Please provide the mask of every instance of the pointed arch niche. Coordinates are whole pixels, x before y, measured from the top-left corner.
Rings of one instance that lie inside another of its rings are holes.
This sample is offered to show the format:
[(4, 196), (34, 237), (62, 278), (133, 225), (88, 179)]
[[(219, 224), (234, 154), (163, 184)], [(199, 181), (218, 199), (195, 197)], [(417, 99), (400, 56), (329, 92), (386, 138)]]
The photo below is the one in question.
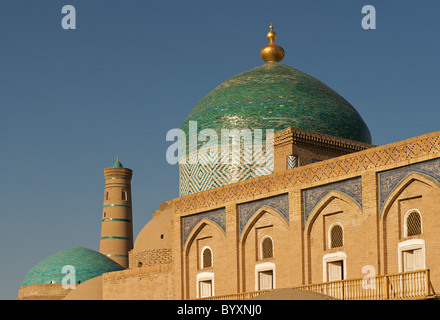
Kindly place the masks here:
[[(203, 218), (193, 227), (191, 232), (187, 235), (187, 240), (183, 245), (182, 255), (183, 259), (183, 282), (185, 290), (184, 294), (186, 299), (191, 299), (203, 297), (220, 293), (222, 288), (215, 288), (215, 281), (220, 284), (222, 279), (226, 279), (227, 275), (224, 270), (227, 269), (221, 263), (227, 261), (228, 254), (226, 250), (226, 238), (224, 230), (216, 223), (209, 219)], [(210, 265), (206, 263), (206, 255), (208, 249), (210, 257)]]
[[(284, 215), (274, 208), (267, 206), (262, 206), (249, 218), (242, 231), (239, 243), (239, 255), (241, 279), (241, 292), (272, 288), (276, 288), (276, 274), (282, 270), (287, 270), (292, 268), (292, 262), (289, 253), (289, 224)], [(270, 254), (263, 254), (263, 243), (266, 247), (269, 240), (271, 245), (271, 250)]]
[[(401, 272), (409, 270), (406, 264), (407, 257), (412, 254), (417, 255), (417, 260), (414, 264), (424, 268), (431, 268), (440, 267), (440, 263), (436, 266), (431, 266), (425, 265), (425, 247), (428, 249), (440, 241), (440, 236), (435, 226), (438, 219), (440, 204), (440, 186), (436, 179), (429, 175), (418, 172), (411, 172), (401, 179), (389, 193), (383, 203), (379, 223), (382, 241), (381, 255), (383, 268), (381, 272), (386, 273)], [(407, 218), (410, 213), (417, 213), (420, 220), (420, 232), (408, 233), (407, 226)]]
[[(350, 255), (350, 252), (357, 252), (359, 249), (359, 243), (367, 239), (359, 238), (359, 235), (365, 234), (363, 223), (365, 219), (358, 202), (343, 192), (332, 190), (319, 201), (311, 212), (305, 226), (304, 233), (306, 268), (306, 276), (305, 278), (308, 283), (318, 283), (324, 281), (336, 280), (332, 267), (337, 266), (340, 271), (338, 280), (358, 276), (356, 272), (349, 274), (350, 270), (358, 270), (360, 275), (362, 267), (365, 263), (365, 259), (357, 258), (349, 259), (350, 256), (360, 257), (360, 255)], [(332, 247), (330, 234), (335, 226), (339, 227), (343, 232), (343, 241), (336, 247)], [(329, 272), (333, 273), (331, 276)]]

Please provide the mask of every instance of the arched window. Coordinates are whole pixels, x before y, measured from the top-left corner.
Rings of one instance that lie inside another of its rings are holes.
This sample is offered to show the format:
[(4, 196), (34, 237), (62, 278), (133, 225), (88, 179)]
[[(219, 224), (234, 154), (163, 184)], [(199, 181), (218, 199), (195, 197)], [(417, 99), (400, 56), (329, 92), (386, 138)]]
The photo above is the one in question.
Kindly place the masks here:
[(109, 200), (109, 194), (107, 190), (105, 193), (105, 200)]
[(421, 217), (420, 213), (416, 210), (412, 210), (407, 213), (405, 217), (405, 225), (406, 235), (407, 237), (411, 236), (420, 235), (422, 234)]
[(271, 237), (267, 236), (263, 238), (261, 244), (261, 255), (262, 259), (272, 258), (274, 256), (273, 251), (273, 242)]
[(343, 245), (343, 230), (341, 226), (339, 225), (335, 225), (331, 228), (330, 235), (330, 248), (335, 248), (342, 247)]
[(212, 253), (211, 249), (209, 247), (205, 247), (202, 251), (202, 268), (205, 268), (212, 267), (213, 264)]
[(127, 191), (123, 190), (122, 193), (122, 200), (127, 201), (128, 200)]

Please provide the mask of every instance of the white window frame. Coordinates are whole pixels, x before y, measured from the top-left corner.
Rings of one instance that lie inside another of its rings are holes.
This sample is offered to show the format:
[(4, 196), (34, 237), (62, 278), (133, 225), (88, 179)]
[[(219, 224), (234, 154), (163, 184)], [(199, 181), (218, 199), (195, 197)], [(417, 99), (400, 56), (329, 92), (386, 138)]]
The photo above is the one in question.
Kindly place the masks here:
[(276, 279), (275, 264), (272, 262), (264, 262), (255, 265), (255, 291), (258, 291), (259, 289), (259, 272), (268, 271), (272, 271), (273, 276), (272, 281), (273, 281), (272, 285), (274, 290), (276, 287)]
[(347, 257), (346, 253), (343, 251), (339, 251), (332, 253), (328, 253), (323, 256), (323, 282), (328, 282), (328, 263), (330, 262), (343, 261), (343, 279), (347, 279), (347, 262), (346, 264)]
[(331, 240), (332, 240), (331, 236), (331, 232), (334, 226), (335, 227), (337, 225), (341, 227), (342, 231), (342, 241), (343, 247), (345, 242), (344, 239), (345, 231), (343, 225), (341, 223), (337, 222), (335, 222), (330, 225), (328, 229), (328, 233), (327, 237), (328, 241), (327, 245), (328, 249), (335, 249), (331, 247)]
[(212, 286), (211, 291), (211, 296), (215, 296), (215, 292), (214, 273), (212, 272), (200, 272), (202, 273), (198, 273), (196, 277), (196, 294), (197, 298), (200, 298), (200, 282), (205, 281), (211, 281)]
[(403, 272), (403, 252), (406, 251), (416, 250), (421, 249), (422, 255), (422, 270), (426, 269), (425, 254), (425, 240), (423, 239), (410, 239), (398, 243), (398, 271), (399, 273)]
[(410, 214), (414, 212), (416, 212), (419, 214), (420, 220), (420, 228), (421, 232), (420, 236), (421, 234), (422, 236), (423, 232), (422, 216), (419, 210), (414, 208), (415, 209), (410, 209), (404, 216), (404, 236), (405, 238), (408, 237), (408, 232), (407, 234), (408, 229), (407, 224), (407, 220)]

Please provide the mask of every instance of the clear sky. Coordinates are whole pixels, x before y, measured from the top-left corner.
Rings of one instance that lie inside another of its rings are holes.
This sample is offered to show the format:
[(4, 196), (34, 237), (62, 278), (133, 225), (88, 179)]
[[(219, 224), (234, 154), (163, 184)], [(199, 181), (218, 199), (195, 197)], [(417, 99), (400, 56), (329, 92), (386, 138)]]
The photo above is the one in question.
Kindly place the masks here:
[[(3, 166), (0, 187), (1, 218), (0, 223), (0, 299), (15, 299), (21, 282), (28, 270), (41, 260), (59, 251), (78, 246), (99, 250), (99, 243), (104, 184), (103, 168), (113, 165), (118, 154), (124, 166), (134, 170), (132, 184), (134, 232), (136, 236), (162, 202), (178, 197), (178, 168), (167, 163), (165, 156), (169, 143), (164, 139), (168, 130), (179, 127), (196, 103), (218, 85), (230, 77), (264, 63), (259, 56), (260, 49), (267, 44), (266, 34), (271, 21), (278, 37), (276, 42), (284, 48), (286, 56), (282, 62), (317, 78), (339, 93), (357, 109), (370, 129), (374, 144), (381, 145), (440, 130), (440, 0), (332, 0), (294, 0), (275, 1), (243, 0), (165, 1), (64, 0), (60, 1), (0, 0), (0, 162)], [(63, 5), (73, 5), (76, 10), (76, 30), (64, 30), (61, 25)], [(363, 5), (373, 5), (376, 10), (376, 30), (364, 30), (361, 25)]]

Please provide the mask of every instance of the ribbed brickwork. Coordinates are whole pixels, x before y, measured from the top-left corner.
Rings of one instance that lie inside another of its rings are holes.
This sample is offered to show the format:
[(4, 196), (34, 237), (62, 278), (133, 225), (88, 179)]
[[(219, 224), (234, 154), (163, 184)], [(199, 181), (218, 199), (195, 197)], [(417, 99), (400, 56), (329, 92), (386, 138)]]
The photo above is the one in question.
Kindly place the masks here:
[(100, 248), (100, 252), (112, 259), (124, 267), (128, 267), (128, 253), (133, 247), (132, 209), (131, 188), (131, 184), (132, 170), (127, 168), (119, 167), (110, 167), (104, 169), (105, 181), (105, 187), (103, 209)]

